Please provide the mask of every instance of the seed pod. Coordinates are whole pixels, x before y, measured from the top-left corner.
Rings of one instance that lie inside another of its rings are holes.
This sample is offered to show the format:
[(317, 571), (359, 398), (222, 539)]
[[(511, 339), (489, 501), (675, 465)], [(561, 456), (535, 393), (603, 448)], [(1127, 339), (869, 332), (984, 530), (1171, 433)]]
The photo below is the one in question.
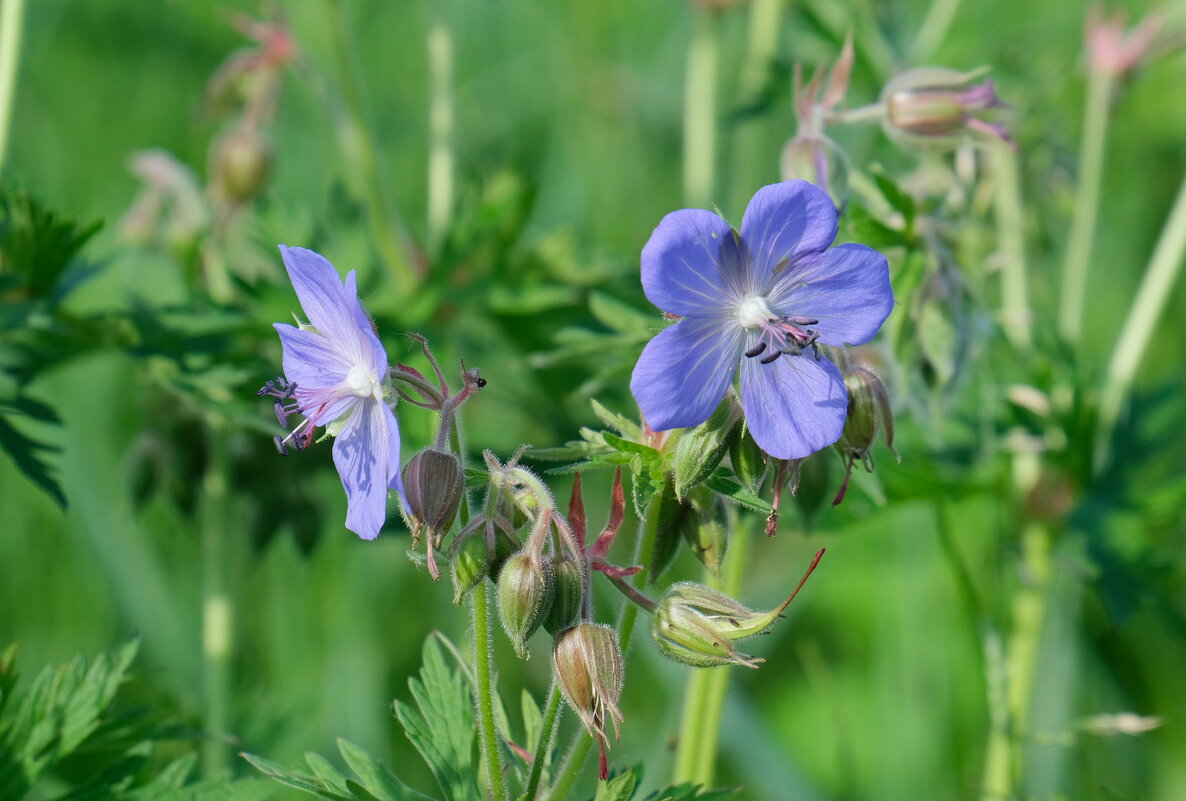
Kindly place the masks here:
[(464, 479), (459, 460), (454, 454), (429, 448), (419, 452), (409, 459), (403, 470), (403, 483), (414, 530), (425, 529), (430, 539), (435, 540), (446, 533), (454, 520), (463, 492)]
[(616, 738), (622, 716), (617, 705), (623, 686), (624, 662), (615, 631), (609, 626), (587, 622), (583, 622), (562, 632), (556, 639), (553, 648), (553, 675), (566, 700), (577, 714), (591, 735), (598, 736), (606, 742), (605, 724), (607, 717), (613, 723)]
[(500, 617), (507, 634), (520, 658), (529, 659), (527, 640), (540, 626), (548, 613), (554, 596), (553, 568), (550, 560), (546, 560), (537, 552), (520, 551), (508, 558), (499, 575), (497, 587), (497, 600)]
[(893, 78), (882, 91), (881, 101), (884, 107), (883, 125), (888, 136), (903, 145), (930, 149), (955, 147), (970, 131), (996, 138), (1012, 146), (1013, 142), (1002, 125), (981, 119), (977, 112), (1004, 106), (996, 96), (992, 80), (972, 84), (981, 71), (966, 73), (943, 67), (919, 67), (907, 71)]

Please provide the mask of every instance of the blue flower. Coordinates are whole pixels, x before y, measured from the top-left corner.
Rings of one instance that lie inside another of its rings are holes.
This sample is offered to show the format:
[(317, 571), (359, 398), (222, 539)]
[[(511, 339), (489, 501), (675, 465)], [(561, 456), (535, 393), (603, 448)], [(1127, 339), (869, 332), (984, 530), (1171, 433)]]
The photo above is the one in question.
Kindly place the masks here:
[(746, 209), (739, 234), (717, 215), (705, 210), (686, 209), (670, 213), (659, 223), (642, 252), (641, 274), (644, 293), (653, 304), (680, 321), (657, 334), (646, 346), (634, 370), (630, 386), (648, 424), (655, 430), (696, 426), (707, 419), (727, 391), (740, 361), (740, 397), (749, 431), (764, 452), (781, 459), (802, 458), (835, 442), (842, 432), (848, 399), (840, 371), (818, 350), (817, 343), (835, 346), (863, 344), (875, 334), (894, 306), (886, 257), (862, 245), (846, 244), (829, 249), (837, 231), (837, 214), (827, 194), (803, 180), (768, 185), (757, 192)]
[(334, 437), (333, 458), (347, 496), (346, 527), (365, 539), (375, 539), (385, 519), (388, 488), (404, 497), (399, 468), (399, 434), (396, 419), (385, 398), (390, 389), (388, 360), (370, 319), (358, 300), (354, 271), (349, 271), (343, 284), (333, 266), (319, 254), (303, 248), (281, 246), (280, 253), (309, 325), (273, 324), (281, 339), (286, 386), (283, 392), (295, 400), (294, 408), (283, 410), (300, 412), (305, 418), (283, 442), (303, 447), (311, 443), (315, 427), (325, 426)]

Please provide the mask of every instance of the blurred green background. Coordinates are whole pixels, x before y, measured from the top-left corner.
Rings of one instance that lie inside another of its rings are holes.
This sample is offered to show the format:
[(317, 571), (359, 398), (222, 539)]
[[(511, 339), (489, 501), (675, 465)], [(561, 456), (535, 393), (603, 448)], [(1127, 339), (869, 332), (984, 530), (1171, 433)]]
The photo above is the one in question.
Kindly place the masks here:
[[(47, 455), (68, 505), (64, 511), (5, 456), (0, 462), (0, 644), (18, 640), (23, 673), (141, 634), (136, 697), (198, 728), (203, 716), (202, 565), (213, 558), (235, 608), (227, 727), (233, 746), (288, 763), (308, 749), (330, 754), (339, 735), (368, 748), (426, 790), (430, 781), (391, 716), (430, 629), (464, 641), (467, 616), (407, 558), (408, 532), (392, 520), (377, 542), (361, 542), (342, 527), (345, 506), (327, 444), (281, 459), (269, 440), (273, 411), (253, 393), (279, 370), (280, 348), (269, 325), (297, 308), (274, 244), (314, 247), (342, 270), (353, 269), (391, 357), (425, 369), (405, 330), (423, 332), (452, 379), (459, 357), (490, 381), (463, 412), (468, 453), (560, 445), (594, 420), (589, 398), (632, 416), (627, 376), (649, 331), (661, 323), (638, 287), (638, 253), (663, 213), (683, 206), (681, 152), (685, 62), (696, 13), (677, 0), (566, 2), (155, 2), (39, 0), (27, 4), (5, 176), (52, 211), (103, 225), (79, 257), (94, 272), (62, 301), (62, 315), (89, 322), (55, 344), (24, 390), (58, 412), (60, 426), (22, 419), (18, 429), (61, 450)], [(752, 542), (741, 601), (763, 608), (782, 598), (818, 546), (829, 552), (788, 619), (748, 649), (767, 660), (759, 671), (735, 671), (723, 721), (721, 783), (744, 785), (747, 800), (978, 798), (990, 723), (985, 657), (1007, 637), (1011, 605), (1028, 579), (1017, 557), (1025, 506), (1011, 490), (1000, 392), (1019, 376), (993, 328), (995, 274), (989, 258), (970, 265), (971, 340), (950, 382), (892, 381), (901, 465), (880, 448), (875, 478), (861, 477), (842, 507), (826, 506), (841, 473), (833, 454), (817, 455), (777, 539)], [(1051, 457), (1054, 545), (1038, 656), (1023, 796), (1035, 799), (1175, 799), (1186, 797), (1186, 583), (1184, 577), (1186, 290), (1177, 285), (1144, 360), (1107, 480), (1077, 481), (1074, 452)], [(1019, 153), (1037, 361), (1075, 387), (1097, 384), (1186, 166), (1186, 57), (1170, 50), (1121, 82), (1113, 103), (1083, 342), (1073, 353), (1050, 346), (1060, 264), (1071, 210), (1084, 99), (1083, 4), (962, 3), (925, 62), (965, 69), (990, 64)], [(778, 154), (794, 131), (790, 67), (831, 64), (851, 28), (857, 57), (847, 105), (871, 103), (908, 53), (929, 3), (797, 0), (782, 5), (773, 60), (752, 71), (749, 5), (724, 9), (713, 22), (720, 49), (714, 203), (735, 222), (755, 189), (779, 179)], [(284, 16), (298, 55), (283, 68), (275, 116), (264, 125), (272, 170), (216, 246), (231, 275), (231, 295), (212, 301), (205, 291), (201, 243), (129, 242), (119, 224), (140, 188), (127, 163), (133, 151), (163, 148), (207, 183), (211, 142), (237, 119), (209, 107), (205, 85), (227, 56), (251, 43), (230, 24), (235, 13)], [(666, 782), (687, 670), (657, 657), (640, 626), (628, 662), (623, 738), (610, 755), (614, 767), (646, 762), (648, 789)], [(431, 89), (427, 37), (434, 26), (452, 36), (454, 206), (448, 230), (434, 232), (427, 219)], [(423, 279), (409, 296), (398, 291), (374, 239), (372, 188), (397, 215)], [(878, 163), (890, 177), (911, 174), (919, 161), (872, 126), (830, 130), (860, 170)], [(499, 681), (513, 710), (521, 682), (541, 698), (549, 682), (545, 644), (521, 664), (498, 633)], [(1126, 711), (1163, 718), (1161, 727), (1140, 737), (1085, 733), (1085, 717)], [(406, 456), (430, 441), (432, 416), (405, 405), (400, 412)], [(971, 252), (995, 253), (994, 228), (970, 189)], [(607, 509), (609, 475), (590, 474), (585, 493), (597, 524)], [(669, 575), (695, 578), (700, 568), (684, 553)], [(218, 528), (215, 555), (203, 550), (203, 526)], [(608, 621), (617, 601), (605, 594), (598, 615)], [(983, 601), (982, 617), (967, 603), (969, 586)], [(952, 542), (967, 573), (952, 568)], [(1147, 8), (1129, 3), (1133, 23)]]

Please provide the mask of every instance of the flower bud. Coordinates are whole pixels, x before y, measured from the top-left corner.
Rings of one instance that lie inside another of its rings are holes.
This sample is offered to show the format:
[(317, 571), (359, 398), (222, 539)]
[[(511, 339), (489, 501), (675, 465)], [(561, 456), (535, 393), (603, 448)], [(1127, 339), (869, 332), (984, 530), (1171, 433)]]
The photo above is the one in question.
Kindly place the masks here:
[(479, 583), (488, 573), (491, 559), (485, 539), (481, 536), (474, 535), (465, 538), (458, 547), (452, 563), (452, 576), (455, 592), (453, 603), (459, 604), (463, 595)]
[(735, 475), (745, 487), (756, 492), (762, 484), (766, 469), (766, 455), (756, 443), (749, 432), (744, 420), (738, 422), (737, 429), (730, 438), (729, 459)]
[(681, 499), (692, 489), (708, 478), (721, 462), (728, 449), (729, 437), (742, 413), (740, 404), (730, 392), (716, 408), (708, 420), (683, 434), (676, 447), (673, 466), (675, 495)]
[(576, 623), (580, 614), (583, 595), (583, 578), (580, 564), (570, 558), (564, 558), (554, 562), (554, 589), (552, 602), (543, 624), (547, 632), (555, 636)]
[(859, 459), (867, 471), (872, 472), (874, 463), (871, 450), (878, 430), (882, 430), (884, 443), (893, 453), (893, 420), (887, 392), (879, 377), (870, 369), (859, 365), (845, 368), (844, 379), (848, 395), (847, 417), (841, 436), (835, 444), (836, 449), (846, 461), (846, 473), (843, 483), (832, 504), (837, 505), (843, 500), (854, 463)]
[(579, 717), (590, 734), (606, 740), (605, 725), (607, 716), (613, 725), (616, 739), (622, 716), (617, 704), (623, 687), (624, 662), (615, 631), (609, 626), (587, 622), (583, 622), (564, 631), (556, 638), (553, 648), (553, 672), (555, 680), (566, 700)]
[(651, 636), (660, 652), (675, 661), (698, 667), (710, 667), (733, 664), (754, 668), (763, 660), (741, 653), (734, 648), (733, 642), (762, 633), (777, 619), (793, 599), (822, 557), (821, 549), (794, 590), (779, 606), (767, 612), (751, 610), (723, 593), (693, 582), (680, 582), (671, 586), (658, 603), (651, 620)]
[(526, 641), (540, 626), (547, 615), (552, 604), (554, 593), (553, 567), (550, 560), (545, 560), (539, 552), (523, 550), (508, 558), (499, 575), (497, 587), (497, 600), (500, 617), (505, 630), (520, 658), (528, 659), (529, 655)]
[(271, 148), (265, 136), (254, 125), (245, 125), (236, 128), (218, 137), (212, 146), (211, 159), (211, 183), (219, 196), (235, 204), (246, 202), (256, 195), (262, 187), (270, 170)]
[(1001, 125), (981, 119), (976, 113), (991, 108), (998, 108), (1004, 105), (996, 96), (993, 81), (971, 84), (980, 71), (964, 73), (948, 68), (934, 67), (921, 67), (906, 71), (892, 79), (882, 92), (881, 101), (884, 107), (883, 125), (888, 135), (903, 145), (953, 147), (970, 131), (992, 136), (1012, 146), (1012, 140)]
[(430, 539), (435, 539), (446, 533), (454, 520), (463, 491), (464, 479), (460, 463), (455, 455), (430, 448), (415, 454), (406, 464), (403, 473), (403, 483), (411, 517), (414, 533), (426, 528)]
[(835, 142), (823, 134), (813, 135), (799, 133), (786, 143), (780, 157), (780, 171), (782, 180), (802, 179), (809, 181), (825, 191), (838, 209), (844, 208), (848, 195), (850, 167), (847, 155)]

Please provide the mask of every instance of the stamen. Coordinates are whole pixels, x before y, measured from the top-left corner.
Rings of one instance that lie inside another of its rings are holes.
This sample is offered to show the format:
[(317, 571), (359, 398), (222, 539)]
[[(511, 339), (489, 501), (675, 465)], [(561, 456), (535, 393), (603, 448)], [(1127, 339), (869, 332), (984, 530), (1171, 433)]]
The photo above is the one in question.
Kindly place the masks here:
[(767, 345), (766, 341), (761, 341), (752, 348), (744, 352), (744, 356), (751, 358), (755, 357), (762, 353), (766, 349)]
[(287, 455), (287, 450), (284, 439), (279, 435), (274, 435), (273, 440), (276, 448), (280, 455)]
[(798, 326), (809, 326), (819, 324), (819, 319), (799, 316), (786, 317), (785, 320)]
[(783, 355), (783, 351), (777, 350), (765, 357), (760, 360), (760, 364), (769, 364), (775, 361)]
[(789, 257), (785, 256), (772, 268), (772, 275), (777, 275), (783, 271), (789, 264)]

